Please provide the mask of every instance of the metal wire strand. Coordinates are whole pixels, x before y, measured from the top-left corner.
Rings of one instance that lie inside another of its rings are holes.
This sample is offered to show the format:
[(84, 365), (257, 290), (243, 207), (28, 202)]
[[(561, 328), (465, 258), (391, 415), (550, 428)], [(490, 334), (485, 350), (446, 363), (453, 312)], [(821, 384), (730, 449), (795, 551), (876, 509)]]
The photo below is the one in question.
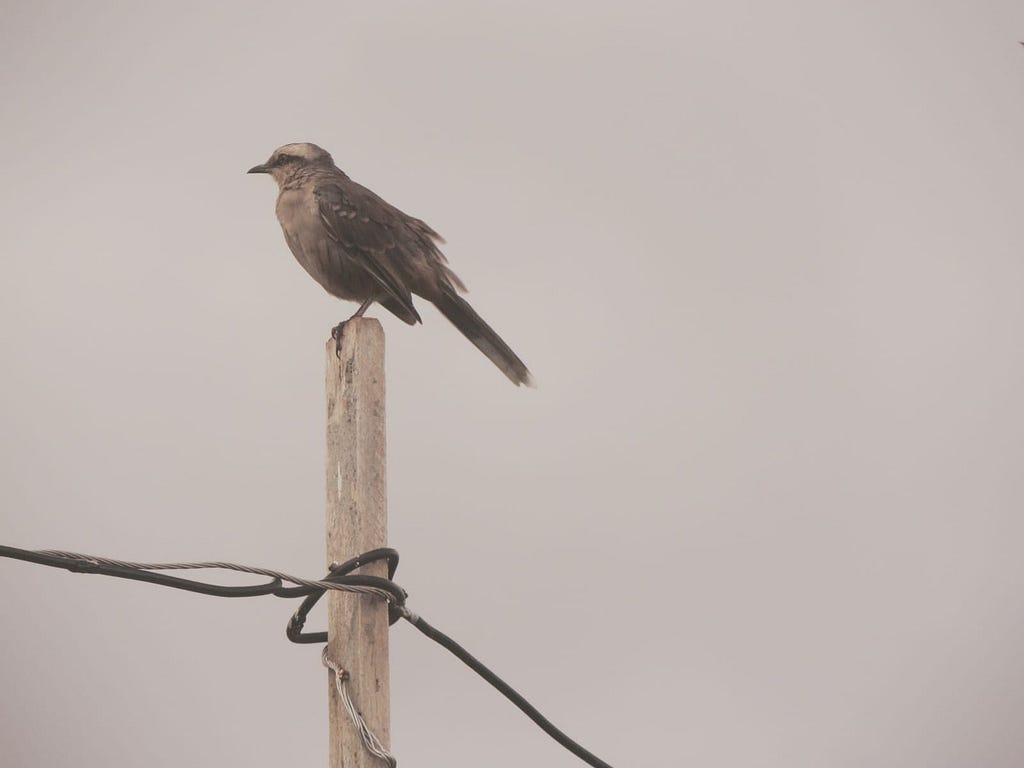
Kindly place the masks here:
[(328, 658), (326, 645), (322, 651), (322, 661), (324, 666), (331, 670), (338, 693), (350, 718), (357, 730), (365, 747), (369, 752), (387, 763), (390, 768), (396, 768), (397, 760), (383, 745), (379, 739), (369, 728), (357, 710), (351, 698), (346, 684), (348, 676), (343, 668)]
[(374, 587), (338, 583), (330, 581), (305, 579), (271, 569), (243, 565), (227, 562), (142, 563), (125, 561), (79, 553), (55, 550), (38, 550), (37, 553), (41, 555), (80, 561), (117, 568), (148, 571), (173, 570), (224, 569), (257, 575), (261, 575), (309, 588), (342, 591), (372, 595), (393, 603), (393, 595), (388, 591)]
[[(302, 629), (308, 612), (328, 589), (372, 595), (388, 601), (391, 624), (403, 617), (426, 636), (449, 651), (501, 693), (558, 743), (593, 768), (612, 768), (608, 764), (570, 738), (548, 720), (520, 694), (456, 642), (405, 606), (406, 592), (393, 581), (399, 553), (387, 547), (371, 550), (343, 563), (331, 566), (330, 574), (322, 580), (303, 579), (275, 570), (221, 562), (177, 563), (137, 563), (56, 550), (33, 551), (0, 545), (0, 557), (7, 557), (82, 573), (92, 573), (153, 583), (204, 594), (226, 597), (269, 595), (288, 598), (304, 597), (303, 601), (289, 623), (287, 634), (292, 641), (300, 643), (327, 642), (327, 632), (303, 633)], [(324, 665), (332, 670), (339, 695), (367, 750), (394, 768), (396, 760), (369, 729), (352, 702), (346, 685), (347, 675), (343, 668), (328, 659), (325, 648), (322, 657)], [(224, 569), (265, 576), (274, 579), (270, 583), (241, 587), (215, 585), (152, 572), (163, 570), (188, 570), (192, 569)], [(365, 575), (352, 575), (352, 571), (368, 563), (387, 559), (388, 578)], [(281, 582), (288, 582), (298, 586), (284, 587)]]

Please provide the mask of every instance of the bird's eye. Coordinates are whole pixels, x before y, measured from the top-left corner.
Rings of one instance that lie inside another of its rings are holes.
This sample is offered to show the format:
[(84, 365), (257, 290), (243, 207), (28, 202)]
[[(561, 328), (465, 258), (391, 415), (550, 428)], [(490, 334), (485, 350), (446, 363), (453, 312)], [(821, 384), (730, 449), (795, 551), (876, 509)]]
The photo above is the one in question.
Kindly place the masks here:
[(279, 155), (275, 163), (277, 165), (282, 165), (291, 160), (291, 156), (284, 154)]

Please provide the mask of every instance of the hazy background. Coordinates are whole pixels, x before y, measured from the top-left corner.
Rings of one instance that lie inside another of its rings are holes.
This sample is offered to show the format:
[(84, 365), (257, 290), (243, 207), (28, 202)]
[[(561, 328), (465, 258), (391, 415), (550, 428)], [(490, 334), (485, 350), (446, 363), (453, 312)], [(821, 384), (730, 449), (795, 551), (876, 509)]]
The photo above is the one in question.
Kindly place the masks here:
[[(330, 298), (293, 262), (273, 215), (274, 184), (243, 172), (286, 141), (318, 141), (355, 178), (439, 230), (473, 303), (533, 368), (541, 388), (517, 391), (429, 305), (420, 328), (382, 317), (388, 336), (390, 530), (412, 606), (507, 677), (556, 722), (614, 766), (1015, 767), (1024, 763), (1024, 480), (1022, 190), (1024, 175), (1024, 6), (1019, 2), (333, 2), (4, 3), (0, 39), (0, 295), (0, 543), (148, 560), (230, 559), (318, 577), (323, 571), (323, 346), (330, 327), (355, 308)], [(294, 604), (273, 598), (229, 601), (0, 560), (0, 761), (6, 766), (325, 766), (327, 683), (317, 647), (289, 645), (283, 631)], [(392, 630), (393, 748), (403, 766), (581, 765), (445, 652), (404, 624)]]

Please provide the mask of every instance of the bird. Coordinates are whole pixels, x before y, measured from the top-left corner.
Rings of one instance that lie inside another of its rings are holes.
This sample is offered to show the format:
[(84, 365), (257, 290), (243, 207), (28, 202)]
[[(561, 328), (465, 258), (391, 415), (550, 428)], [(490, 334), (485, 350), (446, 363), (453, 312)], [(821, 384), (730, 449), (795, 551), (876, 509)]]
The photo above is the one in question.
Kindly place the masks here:
[[(348, 176), (336, 166), (330, 153), (315, 144), (300, 142), (279, 146), (265, 163), (249, 168), (249, 174), (269, 174), (279, 185), (276, 214), (288, 246), (299, 264), (332, 296), (361, 303), (349, 320), (361, 316), (376, 302), (410, 325), (422, 322), (412, 295), (429, 301), (516, 385), (536, 386), (526, 365), (460, 294), (467, 288), (450, 267), (439, 246), (446, 241), (422, 220), (406, 214)], [(331, 334), (339, 344), (344, 321), (334, 328)]]

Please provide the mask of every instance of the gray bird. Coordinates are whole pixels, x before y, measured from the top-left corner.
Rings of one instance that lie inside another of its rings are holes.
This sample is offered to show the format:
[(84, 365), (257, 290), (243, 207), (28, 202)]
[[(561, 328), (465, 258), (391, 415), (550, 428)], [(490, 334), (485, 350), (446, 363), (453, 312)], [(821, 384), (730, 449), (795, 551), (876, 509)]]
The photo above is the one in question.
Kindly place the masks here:
[[(447, 264), (447, 260), (437, 245), (445, 241), (422, 220), (407, 215), (349, 177), (335, 165), (329, 152), (312, 143), (291, 143), (276, 149), (266, 163), (251, 168), (248, 173), (269, 173), (279, 185), (276, 213), (289, 248), (299, 263), (331, 296), (362, 303), (352, 317), (359, 317), (376, 301), (408, 324), (422, 322), (412, 300), (413, 294), (430, 301), (515, 384), (533, 386), (533, 379), (525, 364), (459, 294), (467, 289)], [(334, 329), (333, 336), (339, 340), (342, 323)]]

